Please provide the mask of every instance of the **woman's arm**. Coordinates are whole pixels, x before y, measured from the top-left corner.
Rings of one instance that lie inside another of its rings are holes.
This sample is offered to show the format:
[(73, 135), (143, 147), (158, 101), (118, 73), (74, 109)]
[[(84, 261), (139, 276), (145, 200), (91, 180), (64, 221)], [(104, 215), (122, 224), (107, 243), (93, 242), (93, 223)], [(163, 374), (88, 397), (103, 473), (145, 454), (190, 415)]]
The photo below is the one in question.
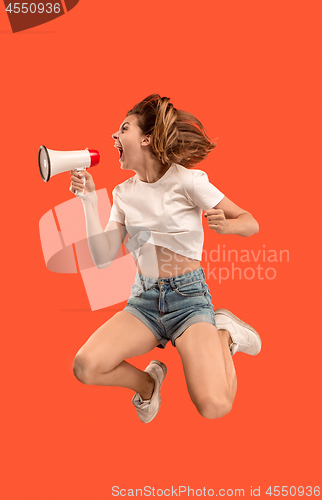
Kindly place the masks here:
[[(126, 230), (125, 226), (115, 221), (109, 221), (105, 229), (102, 228), (99, 217), (97, 199), (96, 193), (90, 193), (90, 197), (82, 199), (85, 215), (87, 236), (89, 248), (95, 266), (100, 269), (108, 266), (112, 263), (119, 251), (126, 235)], [(96, 199), (92, 199), (94, 194)]]
[(79, 196), (82, 200), (85, 214), (87, 238), (90, 252), (94, 263), (97, 268), (104, 268), (111, 264), (120, 250), (123, 241), (126, 235), (126, 230), (125, 226), (115, 221), (109, 221), (104, 231), (100, 221), (98, 210), (98, 201), (93, 180), (90, 174), (87, 172), (78, 173), (72, 172), (71, 177), (71, 189), (73, 193), (76, 190), (81, 191), (85, 188), (84, 195)]
[(250, 213), (239, 207), (226, 197), (224, 197), (215, 207), (205, 212), (204, 216), (207, 218), (210, 229), (214, 229), (219, 234), (234, 234), (246, 237), (255, 234), (259, 231), (259, 224)]

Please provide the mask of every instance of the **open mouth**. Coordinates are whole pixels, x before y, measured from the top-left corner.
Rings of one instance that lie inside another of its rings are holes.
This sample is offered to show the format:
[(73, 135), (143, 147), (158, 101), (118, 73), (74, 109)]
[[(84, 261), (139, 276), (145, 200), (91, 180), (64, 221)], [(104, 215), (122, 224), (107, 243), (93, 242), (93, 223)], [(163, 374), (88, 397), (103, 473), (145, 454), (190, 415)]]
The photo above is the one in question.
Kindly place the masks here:
[(119, 154), (119, 158), (121, 161), (123, 154), (123, 150), (120, 144), (116, 143), (115, 142), (114, 146), (117, 150), (118, 148)]

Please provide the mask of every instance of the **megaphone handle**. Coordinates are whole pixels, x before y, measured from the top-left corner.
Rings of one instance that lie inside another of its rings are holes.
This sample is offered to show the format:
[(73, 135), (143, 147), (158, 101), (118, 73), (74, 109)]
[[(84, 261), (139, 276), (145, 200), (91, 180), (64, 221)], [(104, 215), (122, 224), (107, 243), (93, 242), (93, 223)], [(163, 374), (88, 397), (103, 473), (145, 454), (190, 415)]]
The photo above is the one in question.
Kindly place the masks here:
[[(79, 194), (77, 190), (75, 190), (75, 195), (82, 194), (80, 195), (84, 195), (85, 187), (85, 182), (86, 182), (85, 178), (83, 178), (84, 182), (84, 188), (82, 192), (80, 193)], [(84, 170), (85, 170), (85, 166), (84, 168), (77, 168), (73, 170), (77, 170), (75, 171), (80, 172)]]

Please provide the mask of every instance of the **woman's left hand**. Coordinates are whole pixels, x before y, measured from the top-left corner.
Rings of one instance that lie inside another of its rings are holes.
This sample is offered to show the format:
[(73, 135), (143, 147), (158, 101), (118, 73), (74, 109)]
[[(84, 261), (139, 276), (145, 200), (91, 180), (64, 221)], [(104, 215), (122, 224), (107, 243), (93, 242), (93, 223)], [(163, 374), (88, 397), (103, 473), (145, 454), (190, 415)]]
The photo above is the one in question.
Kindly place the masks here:
[(214, 208), (209, 210), (203, 215), (208, 219), (209, 228), (214, 230), (219, 234), (227, 234), (228, 232), (228, 226), (229, 224), (222, 209), (218, 209)]

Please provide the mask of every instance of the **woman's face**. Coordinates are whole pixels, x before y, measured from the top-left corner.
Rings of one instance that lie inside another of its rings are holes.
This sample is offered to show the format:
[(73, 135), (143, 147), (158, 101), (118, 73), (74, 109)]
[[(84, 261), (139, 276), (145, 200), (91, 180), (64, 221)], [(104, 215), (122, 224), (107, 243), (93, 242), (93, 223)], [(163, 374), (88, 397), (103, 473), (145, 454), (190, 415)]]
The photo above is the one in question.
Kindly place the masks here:
[(121, 164), (121, 168), (135, 170), (137, 165), (138, 166), (142, 165), (143, 156), (146, 146), (148, 146), (150, 142), (149, 136), (144, 136), (138, 124), (138, 116), (133, 114), (126, 117), (122, 123), (119, 130), (112, 135), (115, 142), (115, 147), (119, 150), (120, 156), (119, 160)]

